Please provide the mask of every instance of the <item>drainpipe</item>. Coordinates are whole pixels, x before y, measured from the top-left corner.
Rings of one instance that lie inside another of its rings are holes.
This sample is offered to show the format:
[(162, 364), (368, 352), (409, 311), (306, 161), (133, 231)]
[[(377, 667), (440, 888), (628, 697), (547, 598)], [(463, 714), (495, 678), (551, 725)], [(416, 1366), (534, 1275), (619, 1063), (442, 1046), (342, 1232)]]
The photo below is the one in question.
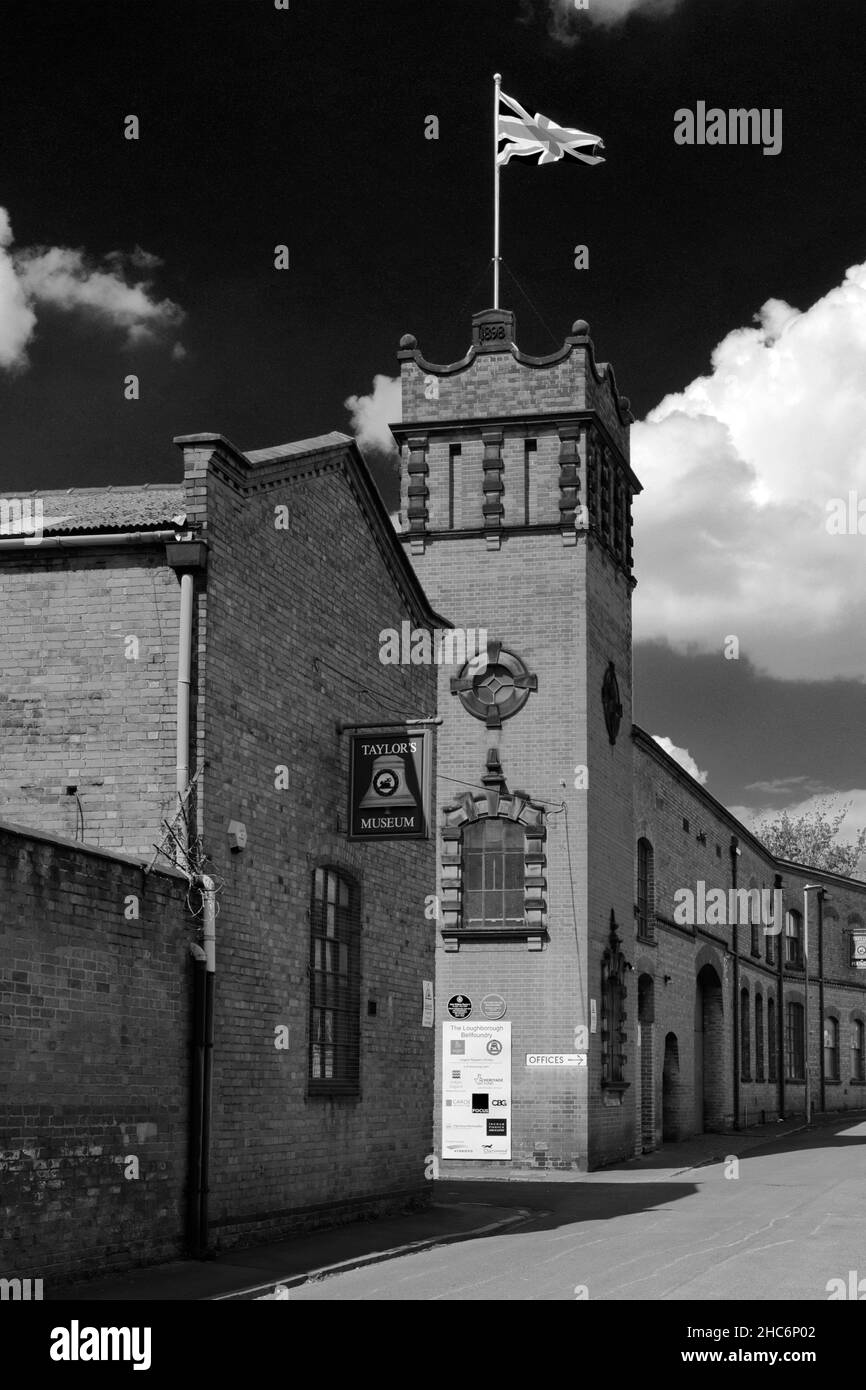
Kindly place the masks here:
[[(740, 1033), (741, 1023), (739, 1009), (739, 946), (737, 913), (735, 912), (732, 927), (733, 971), (733, 1081), (734, 1130), (740, 1129)], [(737, 859), (740, 853), (737, 836), (732, 836), (730, 842), (731, 873), (733, 890), (737, 890)]]
[(188, 1246), (192, 1255), (198, 1259), (203, 1253), (200, 1220), (200, 1195), (202, 1184), (202, 1137), (203, 1123), (205, 1031), (204, 1018), (206, 955), (201, 945), (194, 943), (189, 946), (193, 964), (192, 1056), (190, 1114), (190, 1162), (187, 1212)]
[[(822, 1114), (826, 1112), (826, 1080), (823, 1038), (823, 1031), (825, 1024), (824, 967), (823, 946), (823, 908), (825, 896), (825, 891), (823, 887), (816, 893), (817, 903), (818, 962), (819, 980), (819, 1011), (820, 1015), (819, 1026), (820, 1106)], [(841, 1076), (841, 1030), (838, 1040), (840, 1047), (840, 1078)]]
[[(190, 672), (191, 668), (192, 626), (194, 577), (192, 571), (184, 571), (181, 576), (177, 689), (176, 746), (176, 788), (178, 799), (178, 810), (182, 809), (189, 785)], [(185, 852), (188, 848), (187, 821), (184, 813), (179, 828), (179, 835)]]
[[(782, 904), (782, 920), (778, 923), (779, 931), (777, 937), (777, 1053), (778, 1100), (779, 1118), (784, 1118), (785, 1110), (785, 1053), (784, 1046), (785, 1012), (783, 961), (785, 947), (784, 924), (784, 907)], [(774, 892), (782, 892), (783, 882), (782, 875), (777, 873), (774, 877)]]
[(190, 1196), (188, 1220), (190, 1246), (195, 1258), (206, 1258), (208, 1254), (208, 1214), (214, 1035), (215, 937), (215, 887), (212, 879), (206, 875), (197, 875), (194, 881), (201, 890), (203, 905), (203, 924), (202, 945), (192, 947), (195, 964), (194, 994)]

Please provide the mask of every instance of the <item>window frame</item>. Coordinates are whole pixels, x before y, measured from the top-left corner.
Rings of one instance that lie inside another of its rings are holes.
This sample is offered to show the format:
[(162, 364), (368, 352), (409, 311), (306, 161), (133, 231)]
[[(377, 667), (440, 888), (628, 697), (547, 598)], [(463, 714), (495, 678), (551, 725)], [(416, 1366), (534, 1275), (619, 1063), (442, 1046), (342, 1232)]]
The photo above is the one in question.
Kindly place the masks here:
[(755, 1066), (755, 1081), (760, 1082), (765, 1081), (764, 1021), (763, 995), (756, 993), (754, 1001)]
[[(837, 1016), (830, 1014), (825, 1014), (822, 1026), (822, 1052), (825, 1082), (837, 1082), (841, 1080), (840, 1020)], [(832, 1039), (830, 1046), (827, 1045), (828, 1030)]]
[(852, 1020), (851, 1045), (851, 1081), (861, 1083), (866, 1082), (866, 1025), (862, 1019), (856, 1018)]
[[(797, 969), (803, 969), (803, 922), (802, 915), (797, 909), (789, 909), (785, 916), (785, 953), (784, 962), (786, 967)], [(797, 930), (789, 930), (789, 925), (795, 927)], [(796, 950), (790, 949), (794, 943)]]
[(740, 1070), (741, 1080), (751, 1081), (750, 1007), (749, 989), (743, 985), (740, 990), (740, 1016), (739, 1020), (740, 1034)]
[[(468, 824), (463, 828), (462, 847), (462, 868), (463, 922), (466, 929), (475, 932), (523, 932), (526, 926), (525, 889), (525, 834), (522, 826), (506, 817), (484, 817)], [(502, 914), (494, 916), (486, 915), (487, 898), (502, 897)], [(482, 914), (479, 918), (470, 916), (470, 900), (480, 894)], [(520, 902), (520, 916), (507, 916), (509, 897)], [(484, 843), (492, 834), (493, 826), (502, 838), (502, 845)], [(480, 868), (480, 885), (472, 885), (473, 869), (476, 859)], [(512, 875), (516, 861), (519, 870), (517, 884), (509, 883), (509, 869)], [(488, 882), (488, 873), (491, 879), (501, 878), (501, 883)], [(471, 842), (478, 838), (477, 847)]]
[(787, 1000), (785, 1007), (785, 1034), (785, 1080), (792, 1082), (805, 1082), (805, 1029), (804, 1006), (802, 1002), (795, 1000)]
[[(341, 866), (329, 862), (315, 866), (311, 876), (309, 919), (310, 926), (308, 968), (310, 981), (307, 1035), (307, 1095), (360, 1096), (361, 1034), (361, 931), (360, 894), (358, 884)], [(315, 1075), (317, 1049), (322, 1070), (327, 1062), (326, 1049), (332, 1049), (331, 1063), (336, 1075)], [(336, 956), (336, 968), (325, 963)], [(332, 882), (334, 886), (333, 902), (330, 895)], [(345, 888), (345, 902), (340, 901)]]
[(652, 943), (655, 939), (655, 912), (654, 853), (651, 841), (645, 836), (641, 836), (637, 843), (637, 876), (635, 913), (637, 922), (637, 937), (643, 941)]

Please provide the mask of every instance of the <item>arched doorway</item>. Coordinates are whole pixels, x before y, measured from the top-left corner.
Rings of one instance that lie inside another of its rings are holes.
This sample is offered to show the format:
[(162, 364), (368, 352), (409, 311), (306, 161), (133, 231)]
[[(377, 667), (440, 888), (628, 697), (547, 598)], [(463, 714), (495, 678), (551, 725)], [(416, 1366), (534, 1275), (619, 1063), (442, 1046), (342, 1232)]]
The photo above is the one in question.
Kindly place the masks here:
[(663, 1142), (676, 1142), (680, 1137), (680, 1074), (678, 1041), (675, 1033), (670, 1032), (666, 1035), (662, 1076), (662, 1134)]
[(648, 973), (641, 973), (638, 979), (638, 1020), (640, 1027), (641, 1046), (640, 1057), (641, 1076), (640, 1105), (641, 1151), (648, 1152), (655, 1148), (654, 1018), (654, 981)]
[(725, 1103), (724, 1064), (725, 1057), (724, 1018), (721, 980), (714, 967), (706, 963), (697, 975), (695, 1006), (695, 1119), (698, 1132), (715, 1132), (724, 1128)]

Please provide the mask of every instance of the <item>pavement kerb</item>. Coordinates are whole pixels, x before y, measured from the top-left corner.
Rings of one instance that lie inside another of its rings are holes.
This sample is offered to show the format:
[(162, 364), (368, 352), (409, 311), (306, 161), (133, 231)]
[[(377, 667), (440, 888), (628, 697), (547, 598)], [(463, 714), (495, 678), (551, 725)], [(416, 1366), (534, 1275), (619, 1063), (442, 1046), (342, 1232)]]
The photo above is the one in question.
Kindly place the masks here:
[[(762, 1136), (749, 1139), (747, 1135), (747, 1143), (743, 1152), (770, 1146), (779, 1139), (816, 1127), (813, 1120), (812, 1125), (804, 1123), (793, 1128), (785, 1130), (775, 1136)], [(734, 1144), (728, 1146), (728, 1152), (715, 1154), (700, 1160), (674, 1172), (669, 1175), (675, 1177), (687, 1172), (724, 1161), (730, 1154)], [(737, 1133), (732, 1131), (729, 1137), (734, 1141), (738, 1138)]]
[(265, 1290), (287, 1289), (322, 1280), (328, 1277), (422, 1251), (490, 1234), (525, 1221), (544, 1213), (522, 1208), (508, 1216), (482, 1226), (456, 1232), (450, 1232), (363, 1255), (282, 1279), (272, 1278), (265, 1282), (227, 1293), (212, 1296), (204, 1301), (226, 1301), (253, 1296)]

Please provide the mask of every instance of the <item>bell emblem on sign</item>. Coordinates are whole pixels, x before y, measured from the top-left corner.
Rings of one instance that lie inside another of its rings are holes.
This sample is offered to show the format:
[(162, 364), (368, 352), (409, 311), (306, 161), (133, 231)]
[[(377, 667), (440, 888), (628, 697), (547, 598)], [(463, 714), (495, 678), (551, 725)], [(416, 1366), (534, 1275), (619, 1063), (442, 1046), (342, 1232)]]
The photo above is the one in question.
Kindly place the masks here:
[(381, 807), (385, 804), (392, 806), (416, 805), (416, 800), (406, 785), (404, 765), (401, 757), (392, 755), (380, 755), (373, 761), (370, 786), (360, 804), (361, 808)]

